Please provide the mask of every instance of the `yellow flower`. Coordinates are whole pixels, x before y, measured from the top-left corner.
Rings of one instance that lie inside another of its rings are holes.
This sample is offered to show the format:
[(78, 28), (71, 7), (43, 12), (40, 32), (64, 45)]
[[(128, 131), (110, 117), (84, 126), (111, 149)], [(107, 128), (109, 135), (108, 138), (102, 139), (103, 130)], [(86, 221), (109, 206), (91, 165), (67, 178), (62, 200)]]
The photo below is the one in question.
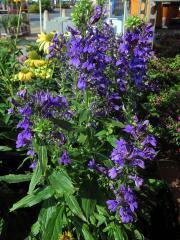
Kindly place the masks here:
[(52, 32), (48, 34), (46, 34), (42, 32), (39, 34), (38, 35), (38, 39), (36, 41), (39, 45), (39, 50), (43, 50), (45, 53), (49, 53), (48, 52), (49, 45), (50, 46), (52, 45), (51, 41), (54, 35), (54, 33)]
[(33, 72), (29, 71), (29, 69), (25, 68), (21, 69), (21, 70), (18, 74), (18, 79), (21, 81), (28, 81), (32, 79), (34, 75)]
[(21, 2), (21, 0), (13, 0), (14, 4), (15, 2), (16, 4)]
[(24, 63), (30, 67), (41, 67), (46, 65), (47, 64), (45, 60), (37, 59), (27, 59)]
[(73, 240), (73, 237), (70, 231), (67, 231), (66, 233), (66, 231), (61, 235), (59, 240)]

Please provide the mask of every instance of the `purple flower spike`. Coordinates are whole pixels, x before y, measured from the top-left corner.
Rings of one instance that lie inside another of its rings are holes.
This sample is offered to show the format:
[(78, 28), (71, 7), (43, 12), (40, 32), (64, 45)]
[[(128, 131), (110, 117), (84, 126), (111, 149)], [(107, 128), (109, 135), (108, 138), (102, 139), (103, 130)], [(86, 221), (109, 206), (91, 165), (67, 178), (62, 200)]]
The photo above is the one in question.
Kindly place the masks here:
[(71, 160), (69, 158), (67, 150), (64, 150), (64, 151), (59, 161), (59, 163), (63, 165), (67, 165), (71, 164)]

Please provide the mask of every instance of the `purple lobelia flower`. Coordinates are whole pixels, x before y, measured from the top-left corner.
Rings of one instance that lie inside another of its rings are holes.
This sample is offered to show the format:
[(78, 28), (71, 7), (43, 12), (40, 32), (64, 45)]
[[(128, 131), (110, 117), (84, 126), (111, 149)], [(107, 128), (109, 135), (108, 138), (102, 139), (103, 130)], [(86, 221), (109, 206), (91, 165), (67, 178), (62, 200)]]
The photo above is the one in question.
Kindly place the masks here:
[(141, 146), (150, 145), (154, 147), (157, 145), (156, 138), (155, 140), (154, 136), (150, 135), (147, 135), (141, 144), (143, 145)]
[(108, 206), (108, 208), (111, 212), (115, 212), (118, 206), (118, 203), (114, 200), (109, 200), (106, 202)]
[(22, 129), (26, 130), (30, 127), (31, 123), (30, 124), (29, 118), (25, 117), (24, 116), (23, 120), (18, 123), (16, 127), (18, 128), (22, 128)]
[(116, 142), (116, 146), (113, 150), (111, 156), (112, 162), (113, 160), (115, 164), (119, 164), (120, 166), (124, 166), (124, 159), (128, 153), (127, 145), (125, 140), (121, 139), (117, 141)]
[(77, 85), (79, 90), (83, 91), (87, 88), (86, 87), (87, 84), (85, 79), (84, 76), (80, 76), (80, 77), (78, 81), (78, 85)]
[(23, 116), (25, 116), (30, 117), (32, 114), (32, 110), (29, 104), (25, 104), (25, 106), (19, 108), (19, 113)]
[(93, 14), (90, 19), (89, 22), (90, 26), (91, 25), (95, 23), (98, 22), (103, 13), (102, 8), (99, 4), (97, 7), (96, 5), (96, 7)]
[(113, 167), (115, 168), (113, 168), (108, 171), (108, 175), (111, 179), (115, 179), (118, 175), (118, 171), (117, 168)]
[(14, 113), (14, 109), (12, 108), (10, 108), (7, 110), (9, 115), (13, 114)]
[(67, 149), (66, 151), (65, 149), (59, 161), (59, 163), (63, 165), (67, 165), (71, 164), (71, 161), (68, 155)]
[(29, 168), (36, 169), (38, 162), (39, 161), (33, 161), (29, 167)]
[(23, 89), (17, 92), (17, 96), (18, 96), (24, 99), (27, 93), (27, 89)]
[(129, 175), (129, 179), (132, 179), (135, 183), (136, 187), (139, 188), (141, 187), (143, 183), (143, 179), (140, 177), (136, 175), (132, 176), (133, 175)]
[(32, 137), (32, 132), (28, 129), (25, 130), (18, 134), (18, 136), (16, 142), (16, 148), (24, 147), (25, 146), (31, 143)]
[(122, 223), (129, 223), (133, 222), (134, 219), (133, 218), (132, 212), (130, 211), (128, 207), (120, 207), (119, 212), (119, 213)]
[(96, 167), (96, 163), (94, 159), (90, 160), (88, 163), (88, 167), (91, 169), (95, 169)]

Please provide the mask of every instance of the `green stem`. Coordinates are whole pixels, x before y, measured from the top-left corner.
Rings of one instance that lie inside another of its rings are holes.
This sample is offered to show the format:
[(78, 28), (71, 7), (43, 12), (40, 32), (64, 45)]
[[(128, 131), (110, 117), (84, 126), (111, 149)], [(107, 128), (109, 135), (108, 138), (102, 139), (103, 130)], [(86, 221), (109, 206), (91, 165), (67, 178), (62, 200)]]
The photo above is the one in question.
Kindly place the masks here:
[(22, 1), (21, 3), (18, 15), (18, 22), (16, 30), (15, 44), (15, 47), (17, 45), (17, 41), (19, 33), (20, 26), (20, 22), (22, 9)]

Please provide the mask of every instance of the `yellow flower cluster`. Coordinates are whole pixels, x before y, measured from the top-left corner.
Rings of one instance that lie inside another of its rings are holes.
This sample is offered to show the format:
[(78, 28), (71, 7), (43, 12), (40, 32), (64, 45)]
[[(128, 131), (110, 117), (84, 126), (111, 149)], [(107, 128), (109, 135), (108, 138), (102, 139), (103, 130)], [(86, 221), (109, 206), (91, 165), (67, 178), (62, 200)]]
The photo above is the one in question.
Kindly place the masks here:
[(50, 62), (44, 59), (40, 59), (39, 55), (38, 54), (35, 50), (32, 51), (30, 51), (28, 55), (28, 59), (24, 62), (25, 65), (17, 75), (17, 78), (21, 81), (28, 81), (35, 77), (43, 79), (49, 79), (52, 75), (53, 70), (48, 67), (49, 63)]

